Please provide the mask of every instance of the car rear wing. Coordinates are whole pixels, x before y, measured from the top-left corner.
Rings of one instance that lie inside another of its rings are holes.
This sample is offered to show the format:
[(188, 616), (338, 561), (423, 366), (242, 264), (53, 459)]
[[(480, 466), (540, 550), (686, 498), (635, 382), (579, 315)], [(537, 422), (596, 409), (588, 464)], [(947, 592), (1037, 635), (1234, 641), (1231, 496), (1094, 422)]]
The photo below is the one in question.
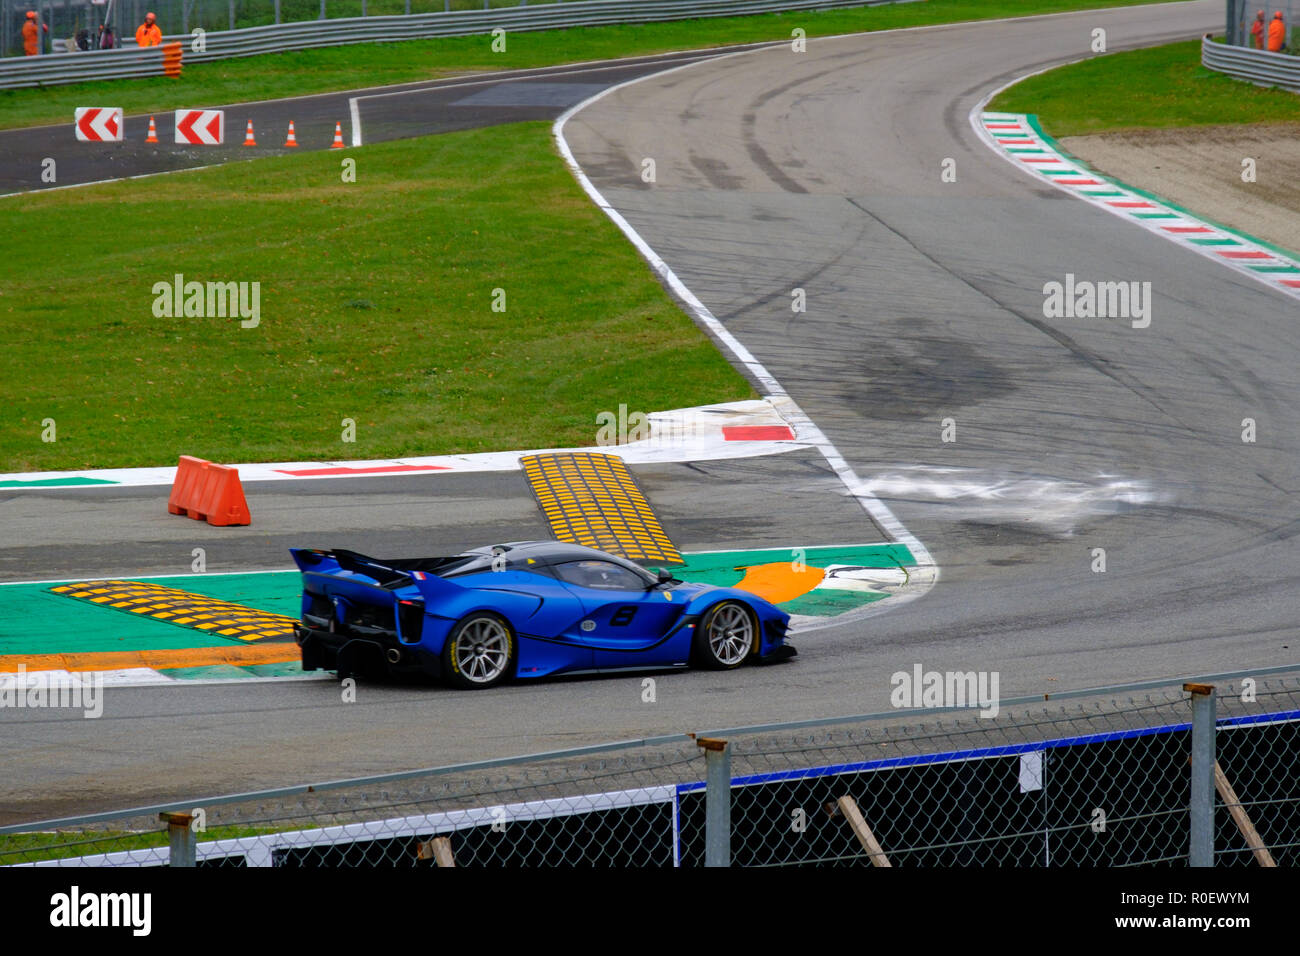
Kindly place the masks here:
[(338, 596), (354, 601), (390, 606), (395, 602), (395, 590), (414, 585), (427, 602), (445, 599), (450, 593), (462, 591), (460, 586), (439, 576), (436, 570), (456, 564), (461, 559), (444, 557), (405, 559), (379, 559), (348, 550), (289, 549), (303, 575), (304, 592), (332, 598)]
[(399, 562), (381, 560), (347, 550), (290, 549), (296, 563), (301, 571), (306, 575), (330, 577), (342, 570), (372, 578), (378, 586), (389, 590), (410, 584), (412, 580), (408, 571), (396, 566)]

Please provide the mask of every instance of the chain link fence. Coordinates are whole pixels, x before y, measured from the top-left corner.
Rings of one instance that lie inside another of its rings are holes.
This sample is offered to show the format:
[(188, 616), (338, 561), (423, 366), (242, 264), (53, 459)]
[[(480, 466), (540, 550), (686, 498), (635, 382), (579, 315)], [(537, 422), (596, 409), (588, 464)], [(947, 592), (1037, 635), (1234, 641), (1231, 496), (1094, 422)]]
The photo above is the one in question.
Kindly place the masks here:
[(556, 866), (683, 867), (706, 865), (783, 866), (1296, 866), (1300, 858), (1300, 680), (1294, 674), (1220, 681), (1213, 689), (1173, 685), (1044, 701), (1010, 701), (991, 719), (971, 710), (903, 711), (838, 720), (665, 737), (552, 754), (319, 784), (0, 829), (0, 865), (78, 866), (483, 867)]
[[(873, 865), (868, 847), (872, 838), (893, 866), (1081, 866), (1186, 865), (1189, 856), (1193, 733), (1191, 696), (1177, 686), (1134, 697), (1016, 708), (993, 719), (963, 716), (905, 728), (850, 726), (795, 735), (735, 739), (733, 749), (732, 827), (732, 861), (740, 865)], [(1216, 688), (1218, 764), (1279, 863), (1296, 864), (1300, 824), (1300, 683), (1293, 678), (1255, 689), (1253, 702), (1242, 701), (1242, 687), (1228, 684)], [(1218, 865), (1249, 865), (1253, 859), (1221, 795), (1215, 813), (1215, 852)]]

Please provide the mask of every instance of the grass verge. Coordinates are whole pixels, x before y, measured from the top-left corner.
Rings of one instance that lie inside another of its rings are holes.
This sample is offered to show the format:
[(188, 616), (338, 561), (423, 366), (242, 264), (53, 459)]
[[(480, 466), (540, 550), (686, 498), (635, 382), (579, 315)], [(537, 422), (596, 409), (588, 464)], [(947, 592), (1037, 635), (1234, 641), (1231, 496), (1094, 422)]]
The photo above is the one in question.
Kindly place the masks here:
[[(0, 311), (7, 334), (0, 364), (0, 472), (166, 464), (183, 452), (223, 461), (340, 460), (594, 444), (599, 410), (647, 411), (753, 397), (752, 388), (676, 306), (618, 230), (586, 197), (555, 154), (547, 122), (534, 122), (368, 146), (357, 158), (357, 182), (342, 184), (338, 154), (318, 152), (15, 199), (0, 205), (0, 258), (27, 264), (0, 288)], [(153, 286), (180, 273), (188, 280), (260, 282), (260, 325), (243, 329), (238, 318), (157, 318)], [(504, 290), (505, 312), (492, 311), (495, 289)], [(46, 419), (54, 419), (54, 442), (41, 441)], [(355, 422), (355, 442), (344, 443), (345, 418)], [(30, 237), (40, 235), (42, 254), (33, 258)]]
[[(164, 831), (60, 831), (21, 833), (0, 836), (0, 866), (129, 851), (141, 851), (165, 848), (170, 844), (168, 834)], [(285, 827), (275, 828), (236, 826), (223, 826), (204, 832), (200, 837), (201, 842), (265, 836), (287, 831)]]
[(804, 28), (808, 37), (1129, 5), (1132, 0), (927, 0), (883, 6), (646, 24), (512, 33), (504, 53), (492, 53), (488, 35), (379, 44), (362, 44), (187, 65), (180, 79), (122, 80), (0, 92), (0, 128), (71, 122), (75, 107), (97, 102), (124, 108), (128, 114), (217, 105), (422, 80), (468, 71), (517, 69), (689, 49), (788, 39), (794, 27)]
[(1136, 129), (1293, 122), (1300, 121), (1300, 96), (1283, 90), (1261, 88), (1205, 68), (1200, 63), (1200, 40), (1101, 56), (1031, 77), (1003, 92), (990, 103), (990, 110), (1037, 114), (1045, 129), (1057, 137)]

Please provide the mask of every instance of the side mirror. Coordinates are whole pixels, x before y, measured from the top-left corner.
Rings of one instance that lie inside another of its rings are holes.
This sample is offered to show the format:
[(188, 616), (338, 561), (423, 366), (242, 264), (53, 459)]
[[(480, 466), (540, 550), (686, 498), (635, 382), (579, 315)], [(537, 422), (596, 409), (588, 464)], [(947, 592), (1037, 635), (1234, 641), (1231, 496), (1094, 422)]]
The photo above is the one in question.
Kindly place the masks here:
[(673, 575), (670, 570), (661, 568), (658, 572), (658, 584), (664, 584), (673, 581)]

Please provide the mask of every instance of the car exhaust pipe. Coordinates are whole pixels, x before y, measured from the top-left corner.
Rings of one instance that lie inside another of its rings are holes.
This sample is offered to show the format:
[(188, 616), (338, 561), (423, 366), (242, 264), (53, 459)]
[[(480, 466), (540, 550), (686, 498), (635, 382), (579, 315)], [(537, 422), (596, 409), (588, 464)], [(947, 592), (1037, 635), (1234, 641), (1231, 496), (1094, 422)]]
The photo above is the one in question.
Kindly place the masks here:
[(398, 664), (401, 660), (402, 655), (400, 650), (396, 648), (388, 648), (386, 655), (387, 659), (390, 664), (394, 665)]

